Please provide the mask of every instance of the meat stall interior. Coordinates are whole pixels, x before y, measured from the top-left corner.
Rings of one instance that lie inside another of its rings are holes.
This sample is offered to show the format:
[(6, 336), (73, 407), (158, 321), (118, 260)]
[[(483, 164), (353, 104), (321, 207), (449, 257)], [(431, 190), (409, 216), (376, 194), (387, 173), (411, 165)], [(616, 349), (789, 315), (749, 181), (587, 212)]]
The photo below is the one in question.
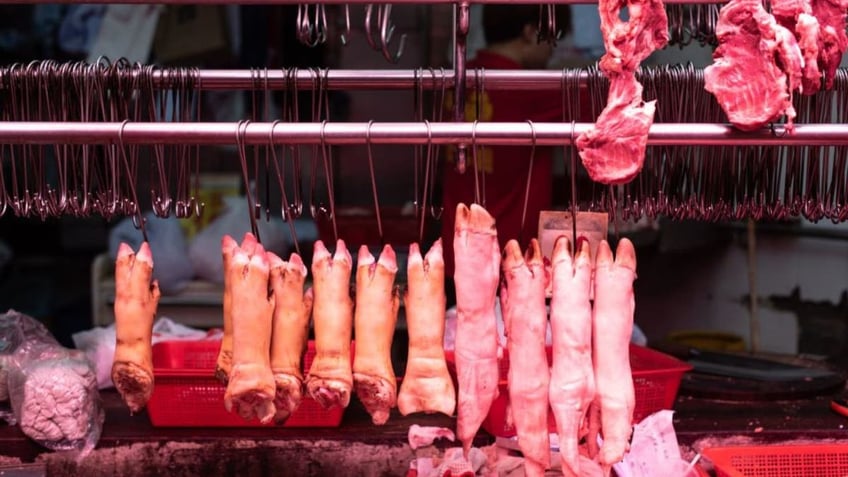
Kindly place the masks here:
[(0, 475), (174, 475), (839, 476), (847, 474), (845, 371), (848, 364), (848, 150), (845, 0), (690, 2), (683, 0), (562, 0), (541, 5), (527, 0), (405, 0), (389, 3), (269, 0), (108, 4), (15, 0), (0, 9)]

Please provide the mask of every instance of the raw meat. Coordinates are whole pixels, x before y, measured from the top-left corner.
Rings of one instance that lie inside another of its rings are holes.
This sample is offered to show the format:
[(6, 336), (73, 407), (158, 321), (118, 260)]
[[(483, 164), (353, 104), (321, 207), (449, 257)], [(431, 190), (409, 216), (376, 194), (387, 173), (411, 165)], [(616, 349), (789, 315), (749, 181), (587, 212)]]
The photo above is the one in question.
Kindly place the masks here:
[(792, 122), (796, 114), (791, 102), (791, 93), (800, 83), (804, 61), (799, 45), (791, 32), (777, 23), (773, 16), (766, 12), (760, 0), (732, 0), (721, 9), (716, 29), (719, 45), (713, 56), (713, 63), (704, 70), (705, 89), (714, 94), (731, 123), (741, 130), (757, 130), (782, 115), (786, 115), (787, 129), (792, 131)]
[(408, 441), (410, 446), (413, 450), (430, 445), (438, 438), (445, 438), (452, 442), (455, 440), (455, 434), (449, 429), (440, 427), (426, 426), (420, 426), (416, 424), (412, 424), (409, 429), (408, 434)]
[[(600, 24), (606, 52), (599, 62), (600, 69), (609, 77), (622, 73), (633, 73), (639, 66), (641, 62), (657, 49), (661, 49), (668, 43), (668, 22), (665, 8), (661, 0), (600, 0), (599, 5)], [(629, 21), (621, 21), (620, 12), (625, 6), (628, 10)]]
[(512, 239), (506, 244), (502, 266), (505, 280), (502, 294), (506, 293), (505, 323), (509, 323), (508, 346), (510, 361), (508, 376), (511, 416), (515, 425), (519, 446), (524, 456), (524, 470), (527, 477), (542, 476), (550, 465), (550, 446), (548, 422), (550, 372), (546, 352), (547, 313), (545, 303), (546, 284), (542, 255), (537, 239), (532, 239), (526, 255), (522, 255), (518, 242)]
[(271, 422), (275, 415), (275, 383), (270, 364), (270, 347), (274, 298), (268, 294), (270, 268), (264, 247), (253, 240), (247, 240), (245, 246), (234, 251), (227, 273), (231, 282), (232, 303), (233, 317), (233, 355), (232, 368), (224, 398), (225, 407), (229, 413), (235, 410), (243, 418), (247, 420), (258, 418), (261, 423)]
[(393, 284), (398, 269), (396, 255), (388, 243), (383, 249), (376, 263), (367, 246), (363, 245), (359, 250), (356, 277), (356, 295), (354, 320), (356, 343), (353, 367), (354, 390), (366, 409), (372, 417), (372, 422), (377, 425), (386, 424), (391, 410), (397, 404), (397, 383), (391, 360), (391, 348), (395, 330), (400, 298)]
[(494, 219), (485, 209), (475, 203), (469, 207), (460, 202), (456, 211), (454, 244), (455, 266), (454, 276), (457, 299), (457, 324), (455, 354), (458, 386), (458, 407), (457, 434), (467, 456), (474, 438), (498, 393), (498, 337), (495, 310), (495, 302), (500, 274), (500, 256)]
[(312, 309), (312, 293), (311, 288), (304, 293), (304, 284), (307, 274), (307, 269), (299, 255), (292, 253), (287, 263), (271, 252), (266, 252), (270, 263), (270, 282), (274, 297), (274, 309), (272, 323), (271, 352), (270, 363), (276, 386), (276, 391), (274, 403), (276, 412), (274, 419), (277, 424), (283, 423), (299, 406), (302, 398), (303, 380), (303, 365), (302, 360), (307, 348), (310, 318)]
[(794, 31), (803, 59), (803, 76), (801, 82), (801, 93), (809, 95), (813, 94), (821, 88), (821, 72), (818, 65), (820, 33), (818, 20), (813, 16), (810, 0), (773, 0), (771, 6), (771, 10), (775, 20), (789, 31)]
[(597, 253), (594, 282), (593, 337), (593, 353), (596, 388), (596, 405), (600, 411), (601, 432), (604, 440), (597, 458), (607, 474), (612, 465), (620, 462), (629, 447), (629, 442), (632, 431), (632, 419), (635, 406), (635, 394), (629, 359), (629, 345), (632, 332), (635, 306), (633, 283), (636, 277), (636, 259), (634, 247), (628, 239), (624, 238), (619, 241), (614, 260), (611, 249), (605, 240), (600, 242)]
[(826, 90), (832, 88), (837, 69), (841, 62), (842, 56), (848, 46), (848, 36), (846, 36), (846, 9), (848, 9), (848, 0), (811, 0), (813, 14), (818, 21), (820, 29), (819, 44), (820, 53), (819, 60), (820, 67), (824, 74)]
[(316, 349), (316, 354), (306, 379), (307, 390), (312, 398), (326, 409), (337, 407), (348, 407), (353, 381), (351, 363), (351, 337), (353, 321), (353, 305), (350, 295), (350, 279), (352, 268), (352, 260), (343, 240), (337, 240), (335, 252), (332, 256), (319, 239), (314, 246), (312, 265), (314, 299), (313, 310), (313, 321)]
[[(224, 275), (224, 292), (222, 301), (223, 309), (223, 334), (221, 342), (221, 346), (216, 364), (215, 376), (225, 385), (227, 384), (232, 365), (232, 290), (232, 280), (228, 278), (229, 274), (228, 272), (233, 253), (238, 247), (237, 243), (230, 235), (224, 235), (221, 241), (222, 255)], [(245, 243), (256, 239), (249, 232), (244, 239)]]
[(612, 76), (607, 105), (599, 116), (593, 128), (578, 137), (575, 142), (583, 164), (592, 180), (605, 184), (623, 184), (632, 180), (640, 171), (644, 162), (648, 133), (653, 122), (656, 101), (642, 102), (642, 87), (633, 74), (626, 73)]
[[(605, 184), (623, 184), (631, 181), (639, 172), (643, 166), (648, 133), (652, 124), (655, 111), (655, 101), (642, 102), (642, 85), (636, 80), (635, 73), (641, 62), (657, 49), (663, 48), (668, 43), (668, 21), (663, 3), (659, 0), (634, 0), (627, 2), (619, 0), (601, 0), (599, 4), (601, 26), (606, 52), (598, 64), (610, 81), (607, 104), (592, 128), (576, 138), (575, 143), (582, 161), (592, 180)], [(628, 9), (629, 21), (624, 22), (619, 18), (620, 10), (626, 5)]]
[(579, 239), (576, 256), (572, 259), (568, 238), (560, 237), (555, 243), (552, 255), (552, 279), (551, 318), (553, 357), (550, 386), (550, 402), (557, 425), (562, 471), (564, 476), (573, 477), (581, 476), (579, 441), (582, 436), (587, 411), (595, 396), (594, 370), (592, 360), (592, 307), (590, 301), (592, 266), (589, 241)]
[(441, 240), (437, 240), (431, 247), (426, 256), (422, 257), (418, 244), (414, 243), (410, 245), (407, 263), (407, 288), (404, 298), (409, 344), (409, 349), (406, 369), (398, 398), (398, 408), (402, 415), (420, 412), (433, 413), (437, 411), (452, 417), (456, 407), (456, 392), (446, 364), (443, 344), (445, 328), (445, 313), (446, 299), (444, 285), (444, 264)]
[(143, 242), (137, 254), (125, 243), (120, 244), (116, 261), (115, 278), (115, 301), (114, 308), (116, 335), (116, 346), (112, 369), (112, 380), (124, 401), (133, 413), (142, 409), (147, 403), (152, 393), (154, 384), (152, 357), (152, 329), (160, 296), (158, 284), (155, 280), (151, 283), (154, 264), (152, 255), (148, 244)]

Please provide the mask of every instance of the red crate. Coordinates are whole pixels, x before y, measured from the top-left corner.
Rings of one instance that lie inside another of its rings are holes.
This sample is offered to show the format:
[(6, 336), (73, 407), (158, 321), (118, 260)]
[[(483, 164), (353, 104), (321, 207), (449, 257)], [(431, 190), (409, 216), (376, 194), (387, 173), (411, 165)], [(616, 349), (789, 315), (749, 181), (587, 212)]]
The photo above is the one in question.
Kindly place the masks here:
[[(216, 340), (198, 341), (174, 341), (157, 343), (153, 348), (153, 359), (155, 384), (153, 393), (147, 407), (152, 425), (158, 427), (262, 427), (258, 420), (246, 421), (236, 414), (227, 412), (224, 405), (225, 387), (214, 376), (215, 366), (220, 347), (220, 341)], [(339, 427), (344, 413), (344, 409), (325, 410), (315, 401), (305, 395), (300, 406), (281, 427)], [(304, 362), (304, 369), (308, 370), (315, 355), (314, 342), (310, 340)]]
[(707, 448), (703, 450), (703, 456), (713, 462), (718, 477), (845, 477), (848, 473), (848, 444), (818, 444), (816, 445), (782, 445), (725, 447)]
[[(664, 409), (669, 409), (673, 406), (683, 374), (693, 368), (689, 365), (675, 358), (651, 349), (630, 344), (630, 359), (636, 398), (634, 414), (634, 422), (638, 422), (657, 411)], [(499, 393), (482, 425), (487, 432), (497, 437), (512, 437), (516, 435), (515, 428), (506, 422), (506, 412), (509, 402), (507, 380), (509, 365), (508, 351), (503, 349), (503, 357), (499, 362)], [(446, 351), (449, 370), (455, 378), (454, 352)], [(549, 409), (548, 421), (551, 432), (556, 432), (555, 418)], [(552, 349), (548, 346), (547, 351), (548, 362), (552, 363)]]

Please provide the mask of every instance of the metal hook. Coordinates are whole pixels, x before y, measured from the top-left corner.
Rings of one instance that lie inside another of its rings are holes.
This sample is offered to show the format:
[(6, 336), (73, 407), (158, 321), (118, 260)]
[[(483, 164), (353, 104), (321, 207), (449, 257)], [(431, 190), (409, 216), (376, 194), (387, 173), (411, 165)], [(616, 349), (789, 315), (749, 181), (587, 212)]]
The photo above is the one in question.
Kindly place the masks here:
[(475, 196), (475, 202), (485, 208), (485, 200), (481, 200), (481, 193), (479, 181), (479, 174), (480, 170), (477, 156), (478, 150), (476, 132), (479, 121), (475, 119), (472, 126), (472, 133), (471, 137), (472, 143), (472, 158), (474, 178)]
[(371, 48), (376, 51), (379, 49), (373, 36), (372, 29), (372, 19), (374, 7), (374, 4), (367, 4), (365, 8), (365, 16), (364, 25), (366, 41)]
[(380, 208), (379, 203), (376, 180), (374, 169), (373, 161), (371, 137), (371, 129), (374, 121), (372, 120), (368, 122), (366, 133), (366, 146), (372, 190), (379, 236), (381, 244), (384, 244), (384, 239)]
[(246, 190), (246, 196), (248, 204), (248, 213), (251, 226), (251, 230), (258, 242), (261, 243), (258, 226), (255, 214), (255, 204), (249, 178), (247, 160), (245, 137), (250, 120), (242, 120), (238, 122), (236, 130), (236, 142), (242, 171), (243, 179)]
[(132, 222), (135, 228), (140, 229), (142, 233), (145, 242), (149, 242), (145, 226), (146, 220), (139, 205), (134, 179), (129, 165), (129, 161), (127, 157), (124, 139), (124, 131), (129, 120), (124, 120), (121, 124), (118, 133), (118, 145), (120, 149), (122, 161), (124, 166), (133, 200), (135, 204), (135, 212), (132, 216)]
[(281, 211), (282, 219), (288, 223), (291, 237), (295, 247), (296, 253), (301, 254), (293, 217), (291, 205), (289, 204), (285, 188), (285, 183), (283, 170), (278, 159), (274, 145), (274, 130), (281, 121), (276, 119), (272, 124), (269, 133), (269, 145), (271, 153), (271, 160), (273, 164), (281, 191)]
[(350, 40), (351, 36), (350, 5), (345, 3), (344, 7), (345, 29), (344, 33), (340, 35), (341, 42), (343, 46), (347, 46)]
[(389, 26), (389, 22), (392, 6), (390, 3), (381, 7), (382, 14), (380, 17), (381, 22), (380, 33), (381, 48), (384, 58), (391, 63), (397, 63), (403, 54), (407, 35), (402, 33), (397, 50), (394, 54), (389, 52), (388, 45), (391, 41), (395, 27), (395, 25)]
[(532, 120), (526, 120), (530, 127), (532, 139), (528, 170), (521, 219), (519, 233), (519, 242), (523, 243), (523, 238), (524, 228), (529, 200), (530, 191), (532, 179), (532, 173), (535, 159), (537, 140), (535, 126)]

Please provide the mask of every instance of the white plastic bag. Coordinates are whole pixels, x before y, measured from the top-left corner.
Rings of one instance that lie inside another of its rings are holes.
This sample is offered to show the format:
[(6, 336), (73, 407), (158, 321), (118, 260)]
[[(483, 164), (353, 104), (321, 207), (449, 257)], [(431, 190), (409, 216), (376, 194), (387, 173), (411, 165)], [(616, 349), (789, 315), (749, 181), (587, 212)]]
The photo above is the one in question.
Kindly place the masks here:
[[(73, 334), (72, 338), (76, 348), (84, 352), (87, 358), (94, 366), (96, 372), (97, 388), (104, 389), (114, 387), (111, 377), (111, 371), (115, 353), (116, 335), (114, 324), (107, 327), (98, 327)], [(220, 339), (220, 331), (208, 332), (188, 327), (178, 323), (166, 317), (161, 317), (154, 323), (152, 339), (153, 344), (164, 341), (214, 339)]]
[[(251, 230), (245, 197), (224, 197), (225, 204), (223, 213), (195, 236), (189, 247), (189, 257), (197, 277), (215, 283), (223, 283), (223, 264), (221, 250), (221, 240), (224, 235), (229, 235), (239, 242), (245, 233)], [(288, 232), (283, 229), (284, 223), (281, 219), (274, 218), (269, 223), (263, 219), (257, 221), (261, 241), (266, 250), (271, 251), (282, 257), (287, 255), (288, 247)]]
[[(169, 295), (179, 293), (194, 276), (191, 261), (188, 257), (188, 249), (183, 231), (178, 220), (174, 217), (168, 218), (158, 218), (151, 211), (145, 215), (146, 221), (145, 227), (154, 262), (153, 278), (158, 280), (160, 290), (162, 294)], [(133, 226), (132, 220), (128, 218), (121, 221), (109, 232), (109, 252), (113, 262), (117, 257), (117, 253), (120, 243), (124, 242), (131, 246), (134, 250), (138, 250), (143, 240), (142, 233)]]

